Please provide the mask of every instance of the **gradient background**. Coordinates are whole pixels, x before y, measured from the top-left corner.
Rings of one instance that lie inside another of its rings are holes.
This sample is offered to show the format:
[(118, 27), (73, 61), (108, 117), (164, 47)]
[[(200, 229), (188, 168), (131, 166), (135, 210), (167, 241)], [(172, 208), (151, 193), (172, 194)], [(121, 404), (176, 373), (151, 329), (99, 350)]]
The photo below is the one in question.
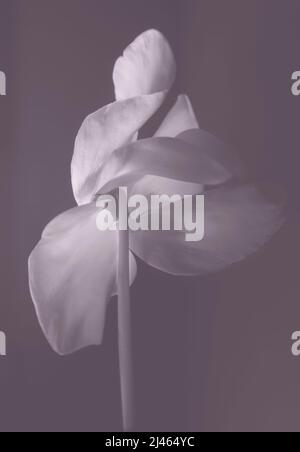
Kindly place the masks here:
[(289, 222), (280, 234), (262, 250), (247, 261), (212, 277), (202, 278), (172, 278), (140, 264), (139, 277), (133, 289), (133, 308), (138, 411), (137, 431), (198, 431), (213, 432), (300, 431), (300, 360), (291, 355), (291, 333), (300, 328), (299, 246), (299, 125), (300, 99), (292, 97), (290, 77), (293, 71), (299, 70), (300, 0), (0, 0), (0, 69), (6, 72), (8, 79), (8, 96), (0, 98), (0, 172), (1, 232), (0, 330), (6, 331), (8, 342), (8, 358), (0, 358), (0, 431), (121, 431), (121, 415), (117, 352), (116, 300), (110, 304), (103, 347), (84, 350), (71, 357), (60, 358), (51, 351), (39, 327), (30, 298), (27, 279), (27, 259), (48, 220), (74, 205), (70, 182), (70, 164), (75, 136), (83, 118), (89, 113), (113, 99), (111, 72), (115, 60), (127, 43), (145, 29), (155, 27), (167, 35), (175, 51), (179, 68), (177, 83), (164, 110), (147, 127), (144, 133), (151, 134), (178, 91), (187, 92), (191, 97), (201, 125), (235, 146), (256, 179), (271, 181), (287, 191), (289, 203)]

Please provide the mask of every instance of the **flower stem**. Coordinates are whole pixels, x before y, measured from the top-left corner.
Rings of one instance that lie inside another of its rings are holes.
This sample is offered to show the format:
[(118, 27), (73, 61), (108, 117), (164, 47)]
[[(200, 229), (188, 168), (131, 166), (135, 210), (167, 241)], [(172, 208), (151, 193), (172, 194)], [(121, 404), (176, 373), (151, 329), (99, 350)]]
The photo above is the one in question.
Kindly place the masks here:
[(131, 312), (130, 289), (129, 258), (129, 235), (128, 231), (119, 231), (119, 251), (118, 274), (118, 321), (119, 343), (119, 357), (120, 373), (121, 393), (122, 407), (123, 427), (125, 432), (132, 431), (133, 427), (134, 417), (133, 386), (132, 344), (131, 329)]

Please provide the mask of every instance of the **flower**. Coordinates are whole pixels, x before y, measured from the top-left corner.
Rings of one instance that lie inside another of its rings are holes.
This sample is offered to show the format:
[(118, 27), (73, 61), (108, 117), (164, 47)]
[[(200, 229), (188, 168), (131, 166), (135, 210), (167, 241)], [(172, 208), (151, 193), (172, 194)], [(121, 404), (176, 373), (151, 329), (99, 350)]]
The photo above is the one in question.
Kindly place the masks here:
[(151, 29), (139, 36), (116, 62), (113, 75), (116, 101), (87, 117), (77, 136), (72, 164), (72, 187), (78, 206), (54, 219), (45, 229), (41, 239), (29, 258), (29, 277), (31, 294), (42, 329), (54, 350), (60, 354), (67, 354), (90, 345), (99, 345), (102, 341), (107, 304), (117, 290), (116, 281), (118, 250), (118, 233), (114, 231), (99, 232), (96, 226), (97, 209), (96, 204), (97, 195), (109, 193), (121, 186), (126, 186), (131, 194), (175, 194), (186, 195), (205, 194), (205, 239), (200, 242), (185, 242), (184, 231), (146, 231), (130, 232), (130, 283), (134, 282), (137, 271), (135, 255), (157, 269), (173, 275), (201, 275), (220, 270), (243, 259), (257, 250), (279, 229), (283, 221), (281, 209), (266, 200), (254, 185), (243, 183), (239, 164), (222, 142), (209, 133), (200, 129), (189, 99), (186, 95), (179, 96), (176, 103), (153, 138), (138, 140), (138, 131), (161, 107), (175, 79), (176, 63), (168, 42), (160, 32)]

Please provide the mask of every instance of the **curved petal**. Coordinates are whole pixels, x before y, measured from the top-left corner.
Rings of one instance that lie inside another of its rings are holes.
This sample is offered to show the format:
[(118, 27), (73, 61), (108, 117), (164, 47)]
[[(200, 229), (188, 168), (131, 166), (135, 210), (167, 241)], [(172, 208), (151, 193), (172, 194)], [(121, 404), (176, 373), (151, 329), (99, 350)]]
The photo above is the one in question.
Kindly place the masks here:
[[(181, 135), (177, 138), (156, 138), (141, 140), (119, 149), (113, 153), (111, 155), (102, 166), (97, 183), (99, 193), (107, 193), (120, 186), (131, 186), (145, 175), (152, 175), (167, 178), (177, 181), (187, 182), (202, 185), (217, 185), (225, 182), (232, 178), (237, 168), (231, 164), (231, 158), (226, 158), (227, 153), (224, 145), (212, 137), (212, 142), (203, 144), (200, 139), (198, 143), (191, 143), (186, 140), (186, 133), (181, 140)], [(212, 152), (212, 148), (217, 142), (220, 146)], [(193, 137), (198, 131), (190, 131)]]
[[(96, 225), (96, 217), (99, 210), (93, 204), (79, 208), (73, 209), (59, 216), (51, 222), (44, 232), (41, 240), (32, 253), (29, 259), (29, 280), (32, 297), (42, 329), (53, 349), (60, 354), (68, 354), (89, 345), (97, 345), (102, 342), (107, 304), (111, 296), (115, 293), (116, 285), (117, 252), (118, 242), (117, 232), (100, 232)], [(135, 279), (136, 267), (135, 259), (131, 254), (131, 283)]]
[(205, 197), (205, 227), (204, 240), (197, 242), (186, 242), (186, 231), (151, 231), (145, 231), (131, 232), (131, 249), (136, 255), (150, 265), (164, 272), (175, 275), (202, 275), (224, 269), (232, 264), (240, 261), (255, 252), (270, 239), (273, 234), (281, 227), (284, 221), (281, 208), (268, 202), (257, 190), (254, 186), (242, 186), (238, 188), (217, 189), (207, 193)]
[(150, 94), (170, 89), (174, 81), (176, 74), (176, 62), (171, 48), (165, 37), (158, 30), (149, 30), (137, 37), (133, 43), (125, 50), (123, 55), (117, 61), (114, 68), (113, 75), (116, 99), (121, 100), (127, 99), (141, 95)]
[(199, 125), (189, 97), (186, 95), (180, 95), (177, 100), (175, 104), (166, 117), (157, 131), (155, 135), (157, 137), (176, 137), (180, 134), (188, 130), (194, 129), (198, 129)]
[(215, 161), (227, 171), (234, 177), (238, 179), (242, 178), (244, 175), (244, 169), (242, 164), (240, 160), (234, 152), (223, 142), (215, 136), (207, 131), (200, 129), (195, 129), (191, 130), (187, 130), (179, 134), (178, 138), (196, 147), (203, 152), (205, 151), (211, 159)]
[[(155, 135), (155, 137), (176, 137), (180, 134), (188, 130), (194, 129), (198, 129), (199, 125), (189, 98), (187, 95), (180, 95), (175, 104), (168, 114)], [(175, 194), (188, 195), (195, 194), (199, 194), (203, 192), (203, 185), (196, 184), (172, 180), (156, 176), (145, 176), (132, 187), (132, 194), (163, 194), (171, 196)]]
[(105, 159), (115, 150), (131, 142), (133, 138), (138, 131), (160, 107), (165, 97), (165, 93), (158, 93), (153, 95), (139, 97), (114, 103), (107, 106), (88, 116), (83, 123), (77, 135), (71, 169), (73, 191), (76, 201), (80, 205), (88, 204), (93, 201), (94, 197), (98, 190), (97, 183), (98, 174)]

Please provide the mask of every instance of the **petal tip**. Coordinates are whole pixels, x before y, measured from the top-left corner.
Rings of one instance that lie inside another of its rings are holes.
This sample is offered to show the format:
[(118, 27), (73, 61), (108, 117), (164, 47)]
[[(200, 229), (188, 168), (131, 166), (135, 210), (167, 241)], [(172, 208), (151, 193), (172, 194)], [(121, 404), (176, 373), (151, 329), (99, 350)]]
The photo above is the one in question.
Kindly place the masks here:
[(195, 129), (200, 127), (191, 101), (189, 96), (186, 94), (180, 94), (178, 97), (178, 102), (181, 102), (186, 104), (187, 109), (194, 121), (196, 125)]
[(154, 136), (175, 137), (188, 130), (195, 129), (199, 129), (199, 124), (191, 102), (187, 94), (180, 94), (177, 99), (174, 105), (166, 117)]
[(113, 79), (115, 87), (116, 100), (122, 100), (146, 94), (153, 94), (160, 91), (169, 90), (174, 82), (176, 75), (176, 62), (173, 52), (169, 43), (165, 36), (159, 31), (155, 29), (149, 29), (141, 34), (124, 50), (123, 55), (118, 58), (115, 64), (113, 72)]

